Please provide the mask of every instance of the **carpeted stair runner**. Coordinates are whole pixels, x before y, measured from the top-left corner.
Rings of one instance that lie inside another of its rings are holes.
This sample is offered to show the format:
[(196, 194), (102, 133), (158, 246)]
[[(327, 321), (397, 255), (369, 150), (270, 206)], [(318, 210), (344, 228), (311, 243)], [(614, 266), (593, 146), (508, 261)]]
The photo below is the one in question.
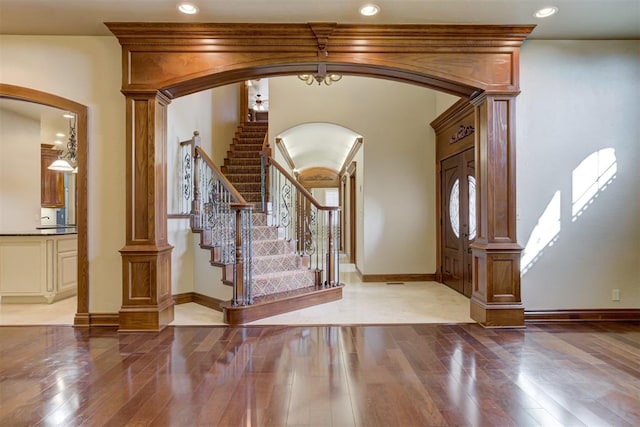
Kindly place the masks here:
[(252, 262), (253, 296), (258, 297), (315, 286), (315, 273), (308, 268), (308, 259), (295, 254), (294, 246), (296, 242), (283, 240), (278, 238), (278, 231), (276, 227), (267, 225), (267, 214), (259, 212), (261, 199), (261, 164), (260, 155), (264, 139), (268, 129), (268, 122), (248, 122), (239, 127), (225, 159), (222, 171), (229, 180), (242, 195), (246, 201), (255, 205), (252, 221)]

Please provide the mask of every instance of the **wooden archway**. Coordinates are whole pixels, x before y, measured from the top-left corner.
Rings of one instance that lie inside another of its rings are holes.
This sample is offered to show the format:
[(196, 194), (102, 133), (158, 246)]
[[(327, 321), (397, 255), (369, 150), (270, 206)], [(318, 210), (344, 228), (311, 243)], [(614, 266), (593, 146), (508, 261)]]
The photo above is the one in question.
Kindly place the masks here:
[(87, 106), (59, 96), (29, 88), (0, 83), (0, 98), (7, 98), (40, 104), (56, 108), (76, 114), (77, 134), (77, 149), (78, 173), (76, 177), (77, 183), (77, 249), (78, 258), (77, 273), (77, 306), (74, 321), (74, 326), (89, 326), (90, 322), (89, 305), (88, 243), (88, 207), (87, 196), (88, 156), (89, 146), (87, 125), (88, 111)]
[(127, 209), (126, 246), (121, 250), (123, 262), (123, 300), (120, 316), (120, 330), (160, 330), (173, 319), (170, 276), (171, 248), (167, 240), (166, 189), (166, 125), (167, 107), (171, 99), (213, 87), (258, 77), (325, 72), (383, 78), (429, 87), (469, 99), (475, 107), (478, 235), (473, 248), (474, 289), (471, 304), (471, 318), (486, 326), (524, 326), (524, 310), (520, 295), (520, 247), (516, 241), (515, 156), (515, 99), (519, 91), (519, 48), (535, 26), (449, 25), (348, 25), (331, 23), (289, 24), (208, 24), (108, 23), (108, 27), (119, 39), (123, 53), (123, 91), (127, 107)]

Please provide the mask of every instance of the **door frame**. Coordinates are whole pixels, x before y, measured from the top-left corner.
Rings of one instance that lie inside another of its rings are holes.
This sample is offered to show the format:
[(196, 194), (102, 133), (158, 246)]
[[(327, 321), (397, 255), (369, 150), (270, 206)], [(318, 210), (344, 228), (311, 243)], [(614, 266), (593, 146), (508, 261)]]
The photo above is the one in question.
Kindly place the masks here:
[[(437, 246), (436, 280), (443, 283), (443, 272), (444, 266), (443, 252), (445, 219), (442, 214), (443, 197), (446, 197), (442, 192), (442, 163), (447, 159), (460, 154), (469, 149), (473, 149), (477, 167), (478, 156), (475, 139), (475, 116), (476, 112), (472, 103), (462, 98), (430, 123), (436, 134), (436, 198), (437, 220), (436, 224)], [(478, 200), (476, 196), (476, 212), (479, 212)]]
[(520, 294), (520, 247), (516, 239), (515, 156), (515, 100), (519, 92), (519, 48), (536, 26), (530, 25), (368, 25), (325, 23), (280, 24), (272, 23), (137, 23), (106, 23), (122, 46), (122, 92), (126, 97), (127, 130), (126, 135), (127, 169), (126, 224), (125, 247), (121, 248), (123, 300), (119, 315), (121, 331), (160, 330), (173, 320), (173, 304), (171, 293), (171, 245), (167, 243), (166, 186), (167, 107), (173, 98), (251, 78), (287, 75), (336, 73), (387, 79), (432, 88), (470, 100), (474, 105), (478, 204), (478, 237), (473, 245), (474, 267), (474, 285), (470, 316), (480, 324), (488, 326), (524, 327), (524, 309)]
[(357, 166), (356, 162), (352, 162), (347, 171), (349, 183), (349, 231), (350, 239), (349, 244), (350, 248), (349, 255), (349, 262), (354, 264), (356, 264), (357, 242), (357, 174), (356, 176)]
[(87, 198), (88, 154), (89, 150), (88, 129), (88, 107), (76, 102), (59, 96), (25, 87), (0, 83), (0, 98), (7, 98), (22, 101), (35, 103), (55, 108), (76, 114), (77, 134), (76, 132), (77, 146), (78, 172), (76, 176), (77, 196), (76, 222), (77, 226), (77, 253), (78, 257), (77, 270), (77, 305), (74, 320), (74, 326), (89, 326), (90, 321), (89, 306), (88, 242), (88, 216), (89, 212)]

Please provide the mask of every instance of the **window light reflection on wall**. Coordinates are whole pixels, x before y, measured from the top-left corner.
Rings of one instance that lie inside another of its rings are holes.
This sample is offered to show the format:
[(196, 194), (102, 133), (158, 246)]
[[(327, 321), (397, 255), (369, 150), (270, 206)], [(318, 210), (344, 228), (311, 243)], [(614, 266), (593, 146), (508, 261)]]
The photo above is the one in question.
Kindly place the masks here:
[(575, 222), (579, 216), (583, 213), (606, 187), (615, 179), (617, 171), (617, 162), (614, 148), (606, 148), (598, 151), (594, 152), (584, 159), (572, 172), (572, 221)]

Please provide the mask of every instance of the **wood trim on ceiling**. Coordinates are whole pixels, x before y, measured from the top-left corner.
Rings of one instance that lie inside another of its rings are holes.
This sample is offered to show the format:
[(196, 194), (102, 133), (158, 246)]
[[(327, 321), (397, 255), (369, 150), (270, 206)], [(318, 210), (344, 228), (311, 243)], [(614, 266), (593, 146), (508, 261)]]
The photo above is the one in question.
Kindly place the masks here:
[[(469, 98), (484, 90), (513, 92), (518, 90), (518, 48), (534, 29), (535, 25), (481, 25), (425, 24), (373, 25), (322, 23), (129, 23), (105, 23), (124, 49), (123, 76), (123, 91), (154, 87), (162, 89), (171, 99), (206, 89), (259, 76), (264, 77), (316, 73), (321, 65), (328, 73), (349, 74), (370, 77), (378, 77), (435, 88), (448, 93)], [(189, 63), (189, 70), (184, 69), (184, 63)]]

